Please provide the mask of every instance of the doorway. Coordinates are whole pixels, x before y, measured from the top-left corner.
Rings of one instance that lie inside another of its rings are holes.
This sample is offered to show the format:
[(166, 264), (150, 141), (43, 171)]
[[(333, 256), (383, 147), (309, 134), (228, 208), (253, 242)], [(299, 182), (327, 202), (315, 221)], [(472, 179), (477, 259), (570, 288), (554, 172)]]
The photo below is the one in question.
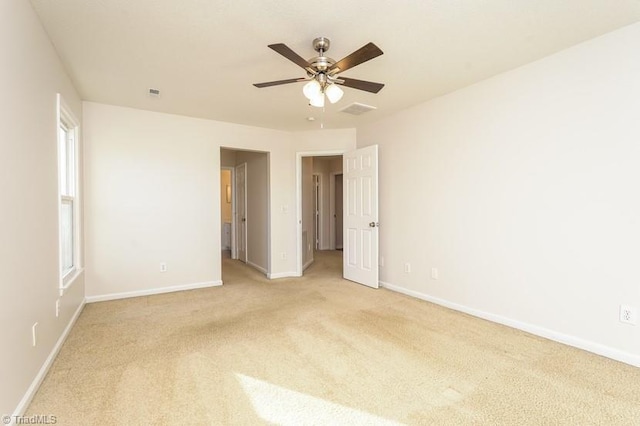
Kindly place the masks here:
[(233, 167), (221, 167), (220, 178), (221, 233), (221, 247), (223, 252), (223, 256), (235, 259), (237, 257), (236, 252), (235, 232), (234, 205), (235, 201), (233, 195), (235, 184), (234, 186), (235, 171)]
[(376, 289), (379, 285), (378, 255), (379, 251), (378, 192), (378, 145), (372, 145), (347, 152), (333, 153), (319, 152), (297, 153), (297, 198), (298, 206), (297, 217), (298, 227), (297, 238), (298, 242), (296, 275), (301, 277), (305, 267), (313, 263), (313, 258), (309, 259), (305, 249), (310, 251), (310, 244), (303, 244), (309, 234), (309, 228), (313, 222), (313, 216), (309, 217), (307, 214), (312, 197), (304, 195), (312, 192), (312, 187), (304, 183), (312, 181), (311, 176), (314, 169), (313, 162), (316, 157), (336, 156), (339, 163), (345, 165), (343, 170), (328, 173), (342, 174), (343, 202), (342, 210), (343, 236), (343, 259), (342, 270), (344, 278)]
[[(269, 248), (269, 212), (270, 208), (269, 185), (269, 153), (265, 152), (238, 150), (230, 148), (221, 148), (220, 155), (221, 181), (221, 201), (222, 251), (221, 255), (230, 254), (232, 259), (239, 260), (268, 276), (270, 255)], [(231, 176), (230, 183), (226, 182), (227, 176), (225, 172), (229, 172)], [(230, 241), (231, 251), (226, 250), (226, 241)], [(227, 211), (230, 204), (231, 212)]]
[[(342, 218), (341, 202), (337, 203), (340, 215), (336, 210), (336, 196), (335, 181), (337, 175), (342, 175), (342, 152), (298, 153), (297, 185), (298, 189), (298, 254), (297, 275), (302, 275), (305, 269), (312, 265), (318, 251), (325, 251), (336, 250), (336, 221)], [(342, 242), (340, 237), (337, 242)]]

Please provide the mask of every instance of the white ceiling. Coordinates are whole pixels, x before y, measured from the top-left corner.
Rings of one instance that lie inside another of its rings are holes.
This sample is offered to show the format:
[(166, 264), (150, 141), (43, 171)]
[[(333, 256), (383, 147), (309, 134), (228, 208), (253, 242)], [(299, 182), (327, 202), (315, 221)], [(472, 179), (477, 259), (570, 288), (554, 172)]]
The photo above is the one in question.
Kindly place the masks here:
[[(30, 0), (84, 100), (223, 121), (287, 130), (354, 127), (363, 122), (376, 119), (527, 63), (589, 39), (640, 20), (640, 0), (327, 0), (321, 1), (285, 0)], [(380, 93), (374, 94), (346, 88), (342, 101), (323, 110), (308, 106), (301, 92), (302, 83), (258, 89), (252, 83), (306, 76), (304, 71), (266, 46), (273, 43), (284, 43), (306, 59), (316, 56), (310, 42), (317, 36), (326, 36), (332, 41), (328, 56), (338, 60), (372, 40), (385, 54), (344, 72), (344, 76), (387, 84)], [(377, 110), (356, 117), (337, 111), (354, 101), (376, 106)], [(150, 98), (147, 94), (150, 87), (161, 89), (161, 99)], [(305, 120), (310, 116), (317, 118), (312, 122)]]

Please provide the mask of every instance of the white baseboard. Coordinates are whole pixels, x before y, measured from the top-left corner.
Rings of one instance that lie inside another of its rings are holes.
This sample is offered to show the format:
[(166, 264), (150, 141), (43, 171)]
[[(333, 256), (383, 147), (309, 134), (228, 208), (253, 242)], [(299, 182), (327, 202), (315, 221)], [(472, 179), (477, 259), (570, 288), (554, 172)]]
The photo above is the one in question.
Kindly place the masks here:
[(303, 271), (307, 269), (312, 263), (313, 265), (314, 259), (312, 258), (303, 265)]
[(266, 269), (261, 266), (249, 261), (247, 261), (247, 265), (250, 266), (266, 275), (268, 274)]
[(47, 358), (16, 408), (12, 416), (12, 419), (22, 416), (35, 395), (51, 366), (77, 319), (85, 306), (85, 301), (83, 300), (74, 313), (72, 317)]
[(296, 277), (300, 277), (301, 275), (296, 272), (284, 272), (280, 273), (271, 273), (267, 274), (268, 279), (288, 278)]
[(189, 290), (211, 287), (222, 285), (222, 280), (213, 281), (189, 284), (142, 290), (128, 292), (114, 293), (86, 297), (86, 302), (91, 303), (128, 298), (152, 295)]
[(527, 323), (522, 322), (498, 315), (482, 311), (434, 297), (412, 290), (381, 281), (380, 285), (385, 288), (394, 291), (423, 300), (458, 311), (480, 318), (504, 325), (574, 347), (634, 366), (640, 367), (640, 356), (623, 351), (590, 341)]

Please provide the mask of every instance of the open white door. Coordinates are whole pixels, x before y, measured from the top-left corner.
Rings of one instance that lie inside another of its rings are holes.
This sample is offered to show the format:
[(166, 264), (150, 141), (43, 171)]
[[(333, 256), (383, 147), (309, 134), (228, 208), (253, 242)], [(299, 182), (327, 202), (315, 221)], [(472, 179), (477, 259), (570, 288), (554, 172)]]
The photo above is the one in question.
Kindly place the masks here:
[(374, 145), (344, 154), (343, 159), (343, 186), (344, 190), (343, 243), (344, 247), (343, 258), (343, 274), (344, 278), (375, 288), (379, 287), (378, 280), (379, 275), (378, 264), (378, 145)]

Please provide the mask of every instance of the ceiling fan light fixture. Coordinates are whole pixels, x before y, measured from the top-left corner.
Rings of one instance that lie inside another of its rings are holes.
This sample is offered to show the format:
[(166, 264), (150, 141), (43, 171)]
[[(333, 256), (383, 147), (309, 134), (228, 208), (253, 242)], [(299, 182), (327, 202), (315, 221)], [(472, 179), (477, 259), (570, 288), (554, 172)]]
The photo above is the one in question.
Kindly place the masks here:
[(314, 97), (310, 99), (310, 105), (321, 108), (324, 107), (325, 103), (325, 99), (323, 91), (319, 91)]
[(337, 102), (341, 99), (344, 94), (344, 91), (338, 86), (334, 83), (335, 84), (331, 84), (325, 89), (325, 93), (330, 102), (333, 104)]
[(303, 90), (303, 92), (304, 96), (310, 100), (312, 100), (319, 94), (321, 94), (321, 86), (319, 82), (317, 80), (313, 79), (304, 85)]
[(325, 93), (331, 104), (339, 102), (344, 94), (343, 89), (336, 84), (347, 87), (372, 93), (377, 93), (383, 88), (384, 84), (338, 76), (338, 74), (377, 57), (383, 54), (382, 50), (370, 42), (338, 61), (333, 60), (325, 55), (330, 45), (330, 41), (325, 37), (319, 37), (313, 40), (313, 47), (319, 56), (306, 60), (283, 43), (270, 44), (268, 47), (305, 70), (306, 77), (289, 79), (259, 83), (254, 83), (254, 87), (263, 88), (306, 81), (303, 87), (303, 94), (308, 99), (311, 106), (323, 108), (325, 104)]

